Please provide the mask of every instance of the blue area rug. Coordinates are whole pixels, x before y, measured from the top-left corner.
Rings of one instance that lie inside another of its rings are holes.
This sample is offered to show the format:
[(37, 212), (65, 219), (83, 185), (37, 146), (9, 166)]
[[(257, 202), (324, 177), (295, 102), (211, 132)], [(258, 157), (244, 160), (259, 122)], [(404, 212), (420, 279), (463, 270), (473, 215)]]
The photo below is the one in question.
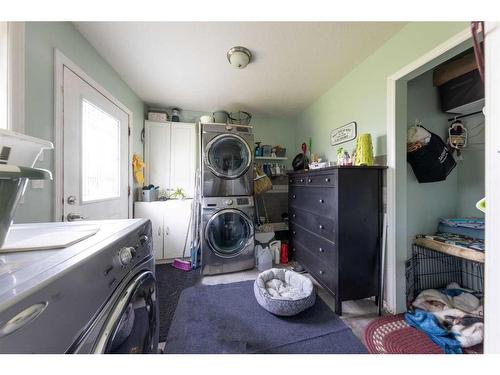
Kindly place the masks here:
[(271, 314), (258, 305), (253, 294), (253, 280), (236, 283), (211, 286), (199, 285), (185, 289), (181, 294), (167, 338), (165, 348), (165, 354), (230, 353), (234, 354), (255, 353), (294, 354), (304, 353), (311, 354), (328, 353), (332, 354), (367, 353), (366, 348), (354, 335), (349, 327), (318, 297), (313, 307), (293, 317), (279, 317)]

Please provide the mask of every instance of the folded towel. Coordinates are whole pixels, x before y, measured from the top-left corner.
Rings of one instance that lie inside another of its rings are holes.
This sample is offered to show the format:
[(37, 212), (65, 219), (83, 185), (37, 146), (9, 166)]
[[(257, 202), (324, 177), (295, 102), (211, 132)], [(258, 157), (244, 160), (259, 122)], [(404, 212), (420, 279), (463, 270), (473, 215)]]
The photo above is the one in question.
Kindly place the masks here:
[(485, 229), (485, 222), (484, 218), (472, 217), (467, 217), (465, 218), (441, 218), (439, 223), (452, 227), (459, 227), (477, 229)]

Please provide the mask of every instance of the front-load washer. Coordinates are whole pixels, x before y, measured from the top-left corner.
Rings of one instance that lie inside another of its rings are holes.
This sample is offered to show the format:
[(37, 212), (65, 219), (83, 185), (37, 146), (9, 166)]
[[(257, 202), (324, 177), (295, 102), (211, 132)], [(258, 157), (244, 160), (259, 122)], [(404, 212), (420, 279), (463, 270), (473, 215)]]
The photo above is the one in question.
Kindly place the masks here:
[(210, 275), (234, 272), (253, 268), (255, 264), (254, 249), (254, 202), (252, 196), (242, 197), (206, 197), (202, 199), (201, 246), (201, 262), (203, 275)]
[(252, 126), (224, 124), (202, 124), (201, 129), (201, 140), (202, 148), (201, 152), (202, 162), (202, 197), (238, 196), (253, 195), (253, 170), (252, 166), (253, 162), (253, 133)]
[(0, 353), (157, 353), (159, 331), (157, 293), (152, 246), (151, 221), (143, 219), (91, 221), (83, 223), (54, 223), (13, 225), (10, 230), (47, 235), (60, 231), (62, 225), (65, 231), (76, 231), (94, 226), (99, 229), (94, 235), (65, 248), (20, 252), (0, 253)]

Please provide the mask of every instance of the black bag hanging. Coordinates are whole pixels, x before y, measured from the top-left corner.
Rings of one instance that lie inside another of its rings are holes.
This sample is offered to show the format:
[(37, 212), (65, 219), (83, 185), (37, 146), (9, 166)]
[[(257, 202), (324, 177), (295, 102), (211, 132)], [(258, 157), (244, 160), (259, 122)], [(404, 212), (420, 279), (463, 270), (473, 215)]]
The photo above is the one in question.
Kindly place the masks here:
[(456, 165), (455, 161), (450, 150), (440, 137), (426, 129), (431, 135), (429, 142), (421, 147), (413, 151), (407, 153), (407, 160), (410, 164), (419, 183), (424, 183), (441, 181), (445, 180), (449, 173), (453, 170)]

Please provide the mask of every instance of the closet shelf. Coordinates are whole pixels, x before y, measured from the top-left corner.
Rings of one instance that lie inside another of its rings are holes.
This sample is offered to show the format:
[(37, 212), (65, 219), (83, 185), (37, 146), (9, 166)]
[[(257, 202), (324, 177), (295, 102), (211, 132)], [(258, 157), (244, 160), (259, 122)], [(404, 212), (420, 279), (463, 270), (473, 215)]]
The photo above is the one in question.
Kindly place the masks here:
[(286, 157), (267, 157), (261, 156), (257, 156), (256, 155), (255, 160), (288, 160), (288, 158)]
[(431, 239), (427, 238), (415, 238), (415, 244), (443, 253), (454, 256), (470, 260), (481, 263), (485, 263), (484, 262), (485, 257), (484, 252), (468, 248), (450, 244), (445, 243)]

